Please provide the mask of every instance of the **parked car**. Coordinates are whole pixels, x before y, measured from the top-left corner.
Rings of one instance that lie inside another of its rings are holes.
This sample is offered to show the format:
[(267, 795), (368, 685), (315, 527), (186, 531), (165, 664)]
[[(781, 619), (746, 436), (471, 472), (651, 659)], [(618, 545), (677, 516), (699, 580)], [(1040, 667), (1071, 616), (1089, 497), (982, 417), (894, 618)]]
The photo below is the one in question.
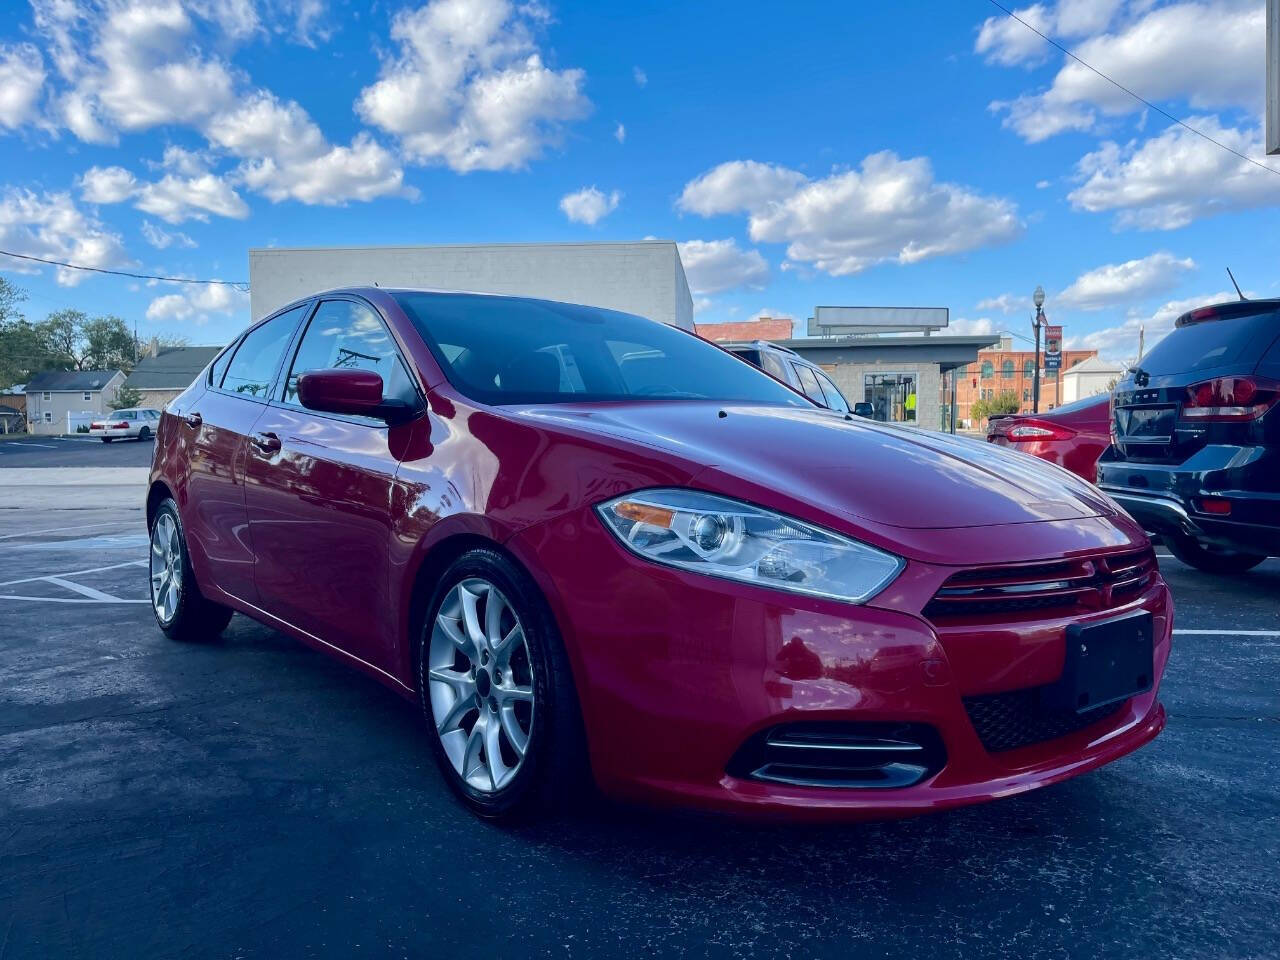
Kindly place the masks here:
[(1096, 466), (1099, 457), (1109, 444), (1110, 394), (1100, 394), (1075, 401), (1038, 414), (1016, 414), (988, 419), (987, 441), (1000, 446), (1010, 446), (1063, 467), (1090, 482), (1096, 481)]
[[(828, 374), (818, 366), (792, 350), (767, 341), (758, 340), (753, 342), (724, 344), (724, 349), (741, 357), (801, 393), (820, 406), (843, 413), (850, 413), (850, 405)], [(870, 416), (870, 404), (859, 403), (854, 408), (866, 407), (866, 412), (854, 410), (859, 416)]]
[(106, 444), (115, 439), (135, 438), (141, 440), (147, 440), (152, 437), (160, 421), (161, 411), (150, 408), (126, 408), (113, 411), (109, 414), (91, 421), (89, 429), (90, 435), (99, 438)]
[(322, 293), (279, 310), (238, 337), (162, 415), (147, 500), (152, 608), (163, 632), (184, 641), (218, 635), (235, 610), (332, 654), (421, 705), (432, 750), (448, 785), (479, 815), (494, 817), (571, 802), (596, 785), (615, 797), (746, 814), (822, 819), (912, 814), (1002, 797), (1066, 779), (1114, 760), (1156, 737), (1166, 719), (1156, 694), (1170, 648), (1172, 603), (1143, 530), (1088, 484), (994, 447), (833, 414), (689, 332), (613, 311), (512, 297), (364, 288)]
[(1176, 557), (1197, 569), (1224, 574), (1244, 572), (1280, 551), (1280, 325), (1280, 299), (1228, 303), (1196, 309), (1179, 317), (1172, 332), (1116, 385), (1113, 420), (1114, 442), (1098, 463), (1100, 487), (1149, 530), (1160, 534)]

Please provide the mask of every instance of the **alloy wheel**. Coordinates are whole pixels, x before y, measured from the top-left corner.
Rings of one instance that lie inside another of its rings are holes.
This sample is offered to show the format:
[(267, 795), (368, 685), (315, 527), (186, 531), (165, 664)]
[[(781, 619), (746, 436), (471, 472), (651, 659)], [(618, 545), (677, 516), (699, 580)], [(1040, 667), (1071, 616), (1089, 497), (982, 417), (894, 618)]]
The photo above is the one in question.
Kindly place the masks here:
[(525, 631), (513, 606), (493, 583), (473, 576), (458, 583), (447, 593), (433, 624), (427, 660), (427, 682), (433, 720), (444, 751), (455, 771), (470, 788), (482, 794), (493, 794), (510, 784), (524, 763), (532, 731), (535, 696), (530, 655)]
[(151, 538), (150, 561), (151, 592), (154, 610), (161, 623), (166, 625), (174, 619), (180, 601), (182, 585), (182, 561), (177, 526), (170, 513), (161, 513), (154, 525)]

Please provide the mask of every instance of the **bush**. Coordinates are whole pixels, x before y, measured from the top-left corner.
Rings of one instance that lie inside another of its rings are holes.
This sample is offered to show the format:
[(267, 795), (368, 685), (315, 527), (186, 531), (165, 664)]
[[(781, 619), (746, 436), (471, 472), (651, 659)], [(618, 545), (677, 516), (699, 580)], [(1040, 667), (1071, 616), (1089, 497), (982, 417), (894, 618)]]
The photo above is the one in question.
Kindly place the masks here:
[(971, 407), (971, 417), (976, 421), (985, 420), (992, 416), (1016, 413), (1020, 410), (1020, 400), (1015, 391), (1006, 390), (987, 398), (983, 398), (974, 402)]
[(90, 431), (90, 427), (85, 424), (79, 424), (76, 428), (76, 433), (81, 433), (88, 434)]

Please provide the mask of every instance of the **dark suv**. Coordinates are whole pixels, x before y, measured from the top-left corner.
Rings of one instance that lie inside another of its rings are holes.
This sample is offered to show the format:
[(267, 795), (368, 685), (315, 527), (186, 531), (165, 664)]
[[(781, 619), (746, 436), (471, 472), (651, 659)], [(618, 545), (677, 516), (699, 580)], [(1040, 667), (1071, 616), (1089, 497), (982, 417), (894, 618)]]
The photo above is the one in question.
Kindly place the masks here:
[(1113, 398), (1112, 443), (1099, 460), (1099, 486), (1149, 530), (1160, 534), (1176, 557), (1199, 569), (1219, 573), (1243, 572), (1280, 552), (1280, 328), (1280, 299), (1236, 302), (1201, 308), (1180, 316), (1173, 331), (1116, 385)]
[(724, 349), (741, 357), (809, 398), (819, 405), (843, 413), (852, 412), (860, 416), (870, 416), (870, 404), (858, 403), (851, 406), (826, 372), (794, 351), (767, 341), (758, 340), (749, 342), (720, 344)]

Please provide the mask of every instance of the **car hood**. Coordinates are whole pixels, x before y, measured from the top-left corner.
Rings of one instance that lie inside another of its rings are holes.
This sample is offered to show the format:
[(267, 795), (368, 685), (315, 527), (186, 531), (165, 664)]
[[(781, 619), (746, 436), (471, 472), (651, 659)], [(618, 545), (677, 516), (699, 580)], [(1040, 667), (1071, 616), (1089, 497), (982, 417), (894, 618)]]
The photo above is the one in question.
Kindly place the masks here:
[(512, 411), (522, 420), (656, 448), (703, 468), (693, 478), (714, 473), (738, 478), (760, 488), (779, 491), (829, 513), (888, 526), (918, 529), (942, 529), (1114, 516), (1115, 510), (1101, 493), (1072, 474), (1030, 456), (966, 438), (879, 423), (816, 409), (741, 406), (701, 402), (668, 401), (531, 406)]

